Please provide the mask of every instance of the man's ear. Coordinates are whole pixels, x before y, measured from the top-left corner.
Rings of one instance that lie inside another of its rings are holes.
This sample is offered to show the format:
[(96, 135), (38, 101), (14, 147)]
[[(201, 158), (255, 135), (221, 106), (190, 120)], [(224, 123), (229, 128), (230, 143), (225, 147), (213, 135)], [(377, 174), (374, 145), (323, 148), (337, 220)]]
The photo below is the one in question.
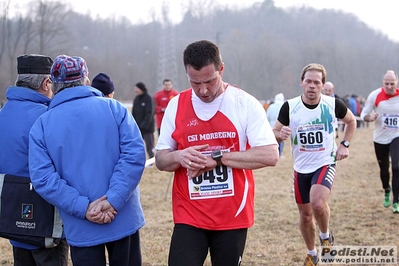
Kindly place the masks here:
[(38, 90), (40, 92), (46, 92), (52, 89), (51, 86), (52, 80), (51, 82), (50, 78), (46, 78), (46, 80), (45, 78)]
[(222, 64), (219, 71), (220, 75), (223, 76), (224, 68), (224, 63), (222, 63)]

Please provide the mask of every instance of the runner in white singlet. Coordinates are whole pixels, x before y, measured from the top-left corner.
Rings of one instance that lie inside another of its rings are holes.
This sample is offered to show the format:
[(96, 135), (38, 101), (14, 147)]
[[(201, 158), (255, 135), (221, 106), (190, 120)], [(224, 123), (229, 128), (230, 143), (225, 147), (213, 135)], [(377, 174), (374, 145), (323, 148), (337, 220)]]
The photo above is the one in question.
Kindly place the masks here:
[[(349, 142), (352, 138), (356, 128), (356, 119), (341, 99), (320, 95), (326, 79), (326, 70), (322, 65), (313, 63), (305, 66), (302, 72), (300, 85), (303, 89), (303, 94), (285, 102), (280, 110), (278, 119), (274, 126), (273, 130), (278, 141), (290, 139), (294, 161), (294, 188), (295, 196), (300, 215), (300, 230), (308, 251), (303, 266), (317, 265), (318, 257), (315, 241), (316, 220), (319, 230), (320, 242), (322, 246), (333, 246), (334, 239), (329, 229), (330, 209), (327, 201), (331, 191), (335, 175), (335, 165), (337, 161), (347, 158), (349, 154)], [(344, 139), (338, 147), (335, 142), (335, 133), (334, 122), (338, 117), (346, 124), (344, 135)]]

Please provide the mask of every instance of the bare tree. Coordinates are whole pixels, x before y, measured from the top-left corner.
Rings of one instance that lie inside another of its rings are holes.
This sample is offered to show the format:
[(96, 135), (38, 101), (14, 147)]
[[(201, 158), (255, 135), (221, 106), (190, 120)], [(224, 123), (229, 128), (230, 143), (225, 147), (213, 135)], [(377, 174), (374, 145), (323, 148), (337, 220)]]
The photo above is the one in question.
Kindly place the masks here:
[(189, 0), (186, 5), (187, 6), (183, 6), (183, 9), (188, 11), (185, 12), (190, 12), (192, 16), (200, 20), (201, 20), (208, 16), (211, 16), (214, 12), (217, 6), (217, 3), (213, 0)]
[[(3, 57), (5, 49), (6, 43), (6, 36), (8, 17), (9, 12), (10, 0), (6, 0), (8, 1), (1, 1), (0, 4), (1, 2), (0, 32), (0, 73), (4, 72), (2, 70), (1, 64)], [(0, 76), (0, 108), (1, 108), (3, 100), (1, 100), (5, 98), (3, 95), (5, 95), (6, 86), (5, 79)]]
[(7, 33), (6, 35), (7, 30), (7, 26), (9, 10), (10, 2), (12, 0), (8, 0), (6, 1), (1, 1), (1, 8), (0, 27), (0, 32), (1, 36), (0, 45), (0, 63), (4, 53), (5, 48), (7, 37), (6, 39)]
[[(6, 32), (7, 32), (6, 38), (7, 42), (7, 55), (9, 62), (9, 77), (15, 76), (15, 60), (18, 54), (20, 54), (21, 48), (21, 44), (24, 36), (30, 34), (30, 29), (32, 26), (32, 22), (25, 18), (19, 13), (16, 17), (11, 20), (9, 20), (7, 24), (7, 28)], [(30, 40), (30, 38), (27, 39)]]
[(51, 55), (57, 48), (58, 50), (62, 47), (66, 48), (68, 44), (68, 40), (73, 39), (68, 36), (65, 24), (65, 20), (69, 13), (67, 6), (59, 2), (47, 1), (33, 1), (26, 5), (27, 9), (20, 8), (13, 11), (14, 15), (10, 18), (11, 9), (10, 4), (13, 0), (9, 0), (1, 2), (2, 6), (1, 27), (0, 56), (0, 60), (6, 57), (7, 61), (8, 75), (4, 79), (9, 85), (15, 79), (16, 57), (21, 54), (34, 53)]
[(40, 54), (49, 53), (53, 50), (52, 47), (59, 45), (63, 43), (67, 40), (67, 32), (64, 23), (65, 22), (69, 12), (66, 6), (59, 2), (45, 1), (36, 1), (35, 12), (33, 12), (33, 20), (36, 24), (35, 31), (35, 37), (37, 37), (38, 45), (38, 51)]

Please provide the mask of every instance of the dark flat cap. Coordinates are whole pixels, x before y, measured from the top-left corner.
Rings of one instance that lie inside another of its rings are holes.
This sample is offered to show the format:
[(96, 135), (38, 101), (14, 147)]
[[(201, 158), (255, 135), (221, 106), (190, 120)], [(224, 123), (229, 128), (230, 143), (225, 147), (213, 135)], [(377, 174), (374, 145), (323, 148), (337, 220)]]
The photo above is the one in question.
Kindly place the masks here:
[(50, 57), (42, 55), (34, 54), (25, 54), (17, 57), (17, 66), (18, 74), (50, 74), (51, 67), (53, 63), (53, 61)]

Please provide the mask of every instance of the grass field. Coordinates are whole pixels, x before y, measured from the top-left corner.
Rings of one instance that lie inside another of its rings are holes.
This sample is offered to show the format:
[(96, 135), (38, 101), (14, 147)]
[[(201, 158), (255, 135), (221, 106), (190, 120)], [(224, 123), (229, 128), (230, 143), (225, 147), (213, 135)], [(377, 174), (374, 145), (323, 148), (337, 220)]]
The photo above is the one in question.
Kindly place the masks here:
[[(379, 178), (379, 169), (375, 158), (372, 137), (373, 124), (368, 128), (359, 129), (351, 143), (349, 158), (337, 164), (337, 173), (329, 202), (331, 210), (331, 220), (330, 227), (335, 237), (335, 245), (344, 246), (397, 246), (399, 242), (399, 214), (393, 214), (391, 208), (384, 208), (382, 204), (383, 192)], [(283, 157), (274, 168), (266, 168), (255, 171), (256, 184), (255, 207), (255, 224), (249, 231), (242, 266), (263, 265), (302, 265), (306, 252), (306, 248), (301, 237), (298, 226), (298, 213), (292, 189), (292, 161), (289, 144), (286, 144)], [(167, 265), (167, 260), (170, 238), (173, 226), (170, 191), (168, 184), (170, 177), (169, 173), (158, 171), (155, 167), (146, 169), (140, 186), (142, 201), (147, 223), (141, 231), (143, 266), (160, 266)], [(12, 256), (11, 247), (6, 239), (0, 239), (0, 265), (12, 265)], [(209, 257), (203, 265), (210, 266)]]

